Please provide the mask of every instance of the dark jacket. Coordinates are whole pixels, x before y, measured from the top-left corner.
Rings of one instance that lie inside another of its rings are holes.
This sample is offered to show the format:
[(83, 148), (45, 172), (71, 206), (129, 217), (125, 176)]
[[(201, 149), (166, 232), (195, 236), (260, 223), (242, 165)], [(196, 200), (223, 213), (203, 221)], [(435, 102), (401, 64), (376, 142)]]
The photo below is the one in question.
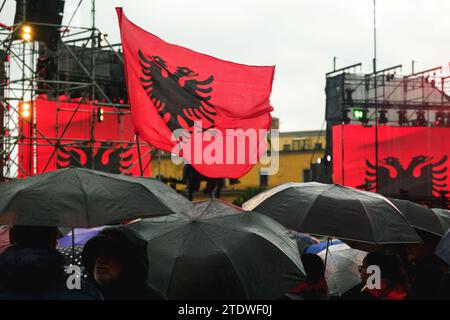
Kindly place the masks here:
[(431, 255), (414, 265), (412, 265), (409, 272), (412, 285), (411, 290), (407, 298), (411, 300), (431, 300), (438, 299), (441, 293), (439, 292), (445, 278), (445, 274), (440, 267), (441, 262), (436, 256)]
[[(146, 282), (149, 274), (149, 259), (147, 253), (147, 242), (139, 237), (137, 234), (125, 226), (116, 227), (103, 229), (98, 235), (87, 242), (84, 248), (82, 258), (88, 281), (95, 285), (102, 294), (106, 300), (167, 300), (165, 294)], [(93, 274), (96, 259), (100, 255), (104, 255), (113, 257), (119, 261), (123, 266), (123, 270), (119, 279), (113, 284), (106, 286), (102, 286), (95, 281)]]
[(68, 290), (67, 285), (67, 276), (64, 270), (64, 256), (55, 249), (47, 248), (29, 248), (12, 246), (5, 250), (0, 256), (0, 300), (98, 300), (102, 299), (100, 293), (92, 286), (83, 281), (81, 284), (81, 289)]

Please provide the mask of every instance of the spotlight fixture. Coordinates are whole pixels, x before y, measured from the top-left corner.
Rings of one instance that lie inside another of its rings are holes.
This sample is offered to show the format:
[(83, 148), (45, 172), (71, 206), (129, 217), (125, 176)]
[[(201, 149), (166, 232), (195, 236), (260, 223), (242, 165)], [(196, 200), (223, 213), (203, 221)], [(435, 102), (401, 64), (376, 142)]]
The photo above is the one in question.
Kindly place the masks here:
[(398, 116), (398, 124), (401, 126), (407, 126), (409, 123), (407, 116), (407, 111), (405, 110), (399, 110), (398, 112), (397, 110)]
[(104, 118), (104, 112), (103, 108), (99, 107), (101, 108), (98, 108), (97, 113), (97, 121), (99, 122), (103, 122)]
[(379, 118), (378, 120), (379, 124), (384, 124), (388, 123), (388, 119), (386, 115), (387, 114), (387, 110), (383, 109), (379, 111)]
[(445, 112), (439, 111), (435, 113), (435, 120), (434, 125), (437, 127), (441, 127), (445, 125), (445, 120), (446, 116)]
[(416, 112), (417, 116), (416, 125), (419, 126), (426, 126), (425, 111), (418, 111)]
[(21, 118), (25, 119), (29, 119), (31, 115), (31, 107), (29, 103), (28, 102), (24, 102), (19, 105), (19, 109)]

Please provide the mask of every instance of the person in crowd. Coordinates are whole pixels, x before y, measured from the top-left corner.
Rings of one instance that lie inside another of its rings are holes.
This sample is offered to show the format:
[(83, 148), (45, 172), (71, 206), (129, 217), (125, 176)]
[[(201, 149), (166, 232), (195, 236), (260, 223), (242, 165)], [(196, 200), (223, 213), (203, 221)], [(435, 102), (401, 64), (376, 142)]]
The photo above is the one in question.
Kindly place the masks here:
[(105, 300), (165, 300), (167, 299), (164, 293), (152, 286), (146, 283), (149, 272), (149, 260), (147, 254), (147, 242), (139, 237), (135, 232), (123, 226), (117, 227), (105, 228), (96, 236), (90, 239), (85, 245), (83, 250), (82, 259), (87, 275), (88, 281), (95, 285), (102, 294)]
[(409, 244), (405, 246), (410, 264), (408, 270), (411, 283), (411, 290), (406, 299), (417, 300), (439, 299), (443, 295), (442, 289), (448, 281), (447, 279), (448, 265), (438, 257), (433, 254), (434, 250), (437, 245), (439, 239), (435, 237), (420, 234), (425, 243), (419, 244)]
[(322, 259), (318, 255), (306, 253), (301, 255), (301, 258), (305, 271), (307, 277), (306, 281), (301, 282), (294, 288), (289, 293), (299, 296), (304, 300), (323, 300), (329, 298), (328, 289), (327, 283), (325, 277), (325, 267)]
[(0, 256), (0, 300), (101, 300), (102, 296), (94, 287), (80, 280), (80, 286), (74, 288), (68, 285), (68, 277), (71, 275), (65, 273), (65, 261), (63, 255), (56, 249), (58, 230), (56, 227), (24, 226), (14, 226), (9, 228), (9, 237), (11, 245)]
[[(359, 268), (361, 283), (357, 286), (342, 296), (342, 299), (347, 300), (403, 300), (405, 299), (409, 289), (409, 283), (406, 271), (402, 268), (402, 263), (397, 255), (388, 255), (380, 251), (375, 251), (367, 254)], [(379, 267), (380, 273), (379, 287), (373, 287), (371, 279), (368, 281), (372, 274), (371, 272), (368, 272), (368, 267), (373, 265)]]

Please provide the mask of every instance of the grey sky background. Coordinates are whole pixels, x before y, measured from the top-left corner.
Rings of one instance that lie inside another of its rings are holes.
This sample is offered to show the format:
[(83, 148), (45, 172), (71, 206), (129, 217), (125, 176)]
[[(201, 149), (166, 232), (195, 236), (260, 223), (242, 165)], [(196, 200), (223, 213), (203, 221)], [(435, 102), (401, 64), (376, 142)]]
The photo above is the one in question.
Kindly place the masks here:
[[(373, 0), (222, 0), (96, 0), (96, 13), (97, 27), (108, 36), (110, 43), (119, 43), (119, 31), (114, 7), (122, 6), (128, 18), (143, 28), (169, 42), (188, 47), (197, 51), (235, 62), (256, 65), (276, 65), (271, 101), (274, 108), (273, 116), (280, 117), (280, 130), (289, 131), (320, 129), (324, 121), (325, 105), (325, 73), (333, 69), (333, 56), (337, 56), (337, 68), (360, 62), (363, 64), (362, 72), (370, 72), (372, 68), (373, 46)], [(443, 75), (449, 75), (450, 49), (450, 0), (377, 0), (377, 52), (379, 69), (403, 64), (402, 73), (407, 74), (411, 69), (411, 61), (415, 59), (416, 71), (443, 65)], [(76, 26), (91, 26), (91, 0), (84, 0), (72, 22)], [(15, 9), (15, 1), (8, 0), (0, 16), (0, 22), (12, 25)], [(80, 0), (66, 0), (65, 14), (63, 24), (68, 22)]]

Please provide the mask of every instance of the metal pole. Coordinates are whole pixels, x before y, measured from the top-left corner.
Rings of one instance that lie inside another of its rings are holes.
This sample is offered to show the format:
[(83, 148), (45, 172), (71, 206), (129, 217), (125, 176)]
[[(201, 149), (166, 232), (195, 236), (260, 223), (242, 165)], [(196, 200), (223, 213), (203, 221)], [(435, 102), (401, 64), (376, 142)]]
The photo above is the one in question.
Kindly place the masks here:
[(326, 256), (325, 257), (324, 269), (326, 269), (327, 262), (329, 250), (330, 238), (329, 236), (327, 239), (327, 240)]
[(76, 229), (72, 228), (72, 264), (75, 265), (75, 230)]
[(95, 87), (96, 89), (95, 82), (95, 49), (96, 44), (95, 39), (95, 0), (92, 0), (92, 31), (91, 35), (92, 57), (91, 63), (92, 87), (91, 101), (92, 111), (91, 135), (91, 153), (90, 162), (91, 160), (90, 168), (94, 170), (94, 151), (95, 139), (94, 132), (96, 121), (96, 112), (100, 112), (98, 107), (95, 111), (94, 105), (95, 101)]
[(140, 175), (143, 176), (143, 169), (141, 153), (140, 146), (139, 134), (136, 133), (137, 148), (138, 154), (139, 163), (140, 171)]
[(378, 155), (378, 115), (377, 92), (377, 73), (376, 68), (377, 70), (376, 61), (377, 57), (376, 42), (376, 0), (373, 1), (374, 11), (373, 10), (374, 18), (374, 57), (373, 61), (374, 83), (374, 92), (375, 92), (374, 96), (375, 108), (375, 159), (376, 181), (376, 191), (378, 194), (379, 190), (379, 184)]

